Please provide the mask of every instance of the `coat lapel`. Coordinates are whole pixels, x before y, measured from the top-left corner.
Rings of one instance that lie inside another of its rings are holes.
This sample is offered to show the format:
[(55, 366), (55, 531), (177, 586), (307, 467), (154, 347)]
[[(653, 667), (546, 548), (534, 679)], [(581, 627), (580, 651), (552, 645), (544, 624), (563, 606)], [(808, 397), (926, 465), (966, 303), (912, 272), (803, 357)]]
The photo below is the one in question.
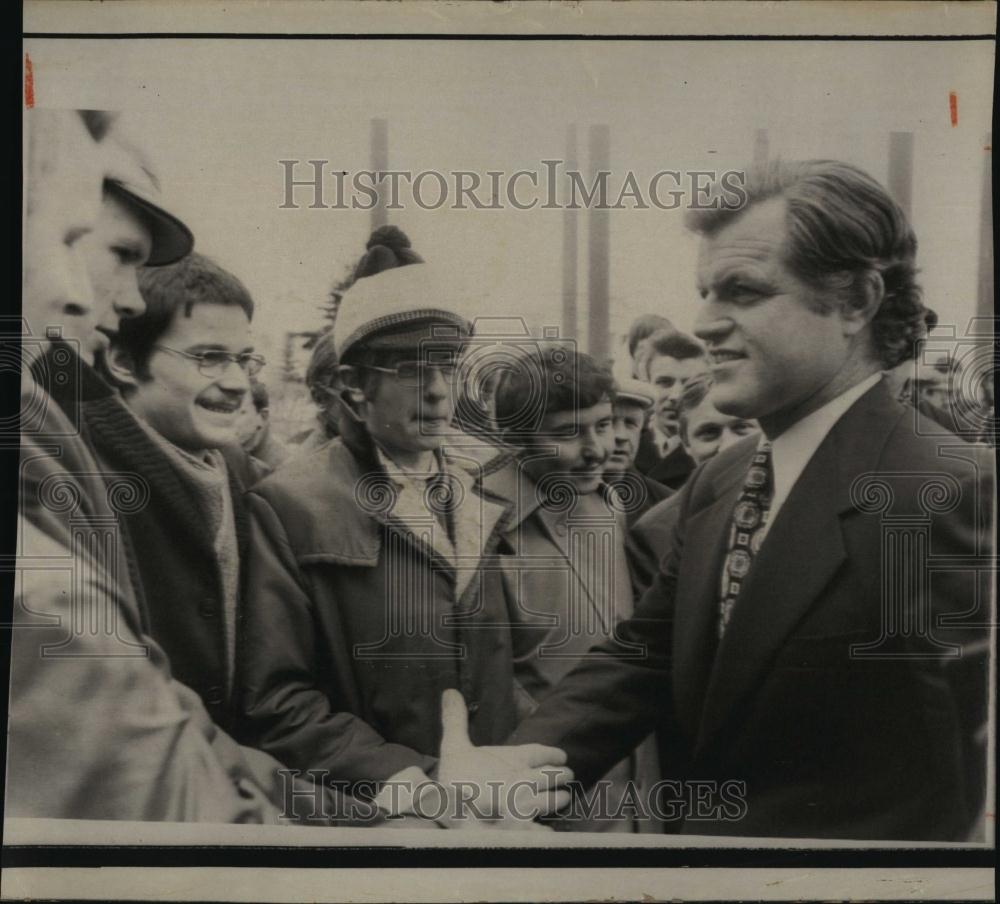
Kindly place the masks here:
[[(613, 536), (623, 537), (625, 529), (624, 520), (616, 517), (610, 503), (606, 503), (599, 494), (575, 497), (568, 512), (558, 512), (537, 503), (536, 484), (520, 471), (518, 494), (525, 520), (533, 512), (542, 531), (567, 565), (571, 576), (573, 592), (581, 594), (581, 600), (585, 600), (606, 633), (610, 633), (615, 619), (616, 583), (614, 579), (614, 571), (624, 566), (624, 553), (620, 558), (616, 556), (613, 565), (603, 571), (595, 567), (600, 563), (589, 561), (593, 557), (587, 553), (582, 561), (575, 557), (573, 551), (574, 544), (588, 528), (613, 529)], [(605, 598), (612, 604), (605, 608), (600, 604)], [(597, 557), (604, 561), (603, 553), (596, 553)]]
[[(900, 415), (900, 409), (881, 383), (868, 392), (837, 422), (811, 458), (770, 527), (733, 610), (732, 617), (712, 665), (698, 736), (698, 747), (702, 749), (759, 682), (777, 651), (847, 559), (841, 517), (852, 510), (849, 486), (858, 475), (876, 469), (881, 448)], [(717, 585), (721, 560), (712, 573)]]
[(730, 517), (757, 443), (747, 443), (745, 452), (737, 457), (712, 480), (710, 502), (687, 519), (683, 525), (681, 567), (675, 597), (673, 656), (674, 660), (674, 699), (679, 715), (694, 737), (700, 718), (715, 645), (714, 640), (719, 594), (719, 576), (725, 551), (724, 544)]
[(460, 502), (454, 513), (456, 585), (456, 599), (461, 601), (482, 564), (482, 559), (492, 553), (498, 538), (498, 527), (509, 515), (510, 505), (501, 500), (492, 498), (482, 492), (482, 467), (475, 461), (449, 452), (450, 469), (461, 488)]
[[(503, 514), (496, 527), (496, 533), (506, 533), (515, 557), (522, 554), (520, 535), (521, 525), (534, 516), (533, 522), (558, 554), (551, 557), (552, 564), (564, 560), (572, 573), (573, 585), (595, 612), (606, 632), (610, 632), (614, 618), (627, 613), (631, 599), (631, 589), (623, 545), (612, 570), (601, 576), (614, 604), (603, 611), (595, 594), (600, 588), (592, 585), (591, 575), (580, 571), (572, 556), (570, 535), (574, 528), (606, 519), (609, 529), (613, 522), (618, 537), (623, 537), (626, 529), (623, 517), (615, 513), (611, 505), (595, 494), (593, 498), (593, 509), (582, 499), (576, 500), (573, 509), (565, 516), (554, 513), (539, 504), (534, 482), (524, 474), (513, 456), (500, 468), (491, 469), (483, 481), (483, 494), (502, 504)], [(627, 599), (618, 599), (624, 589)], [(565, 534), (560, 532), (559, 526), (565, 527)], [(541, 560), (534, 556), (536, 564)]]
[(398, 494), (391, 510), (387, 515), (387, 524), (401, 535), (406, 537), (426, 554), (445, 563), (450, 571), (455, 570), (455, 549), (445, 529), (425, 505), (423, 500), (420, 486), (401, 477), (390, 474), (389, 479), (396, 483)]
[(813, 457), (771, 525), (732, 612), (732, 618), (718, 648), (710, 676), (700, 728), (699, 743), (704, 743), (719, 727), (744, 696), (750, 692), (789, 633), (821, 593), (846, 556), (836, 504), (836, 485), (831, 479), (831, 444), (827, 444)]

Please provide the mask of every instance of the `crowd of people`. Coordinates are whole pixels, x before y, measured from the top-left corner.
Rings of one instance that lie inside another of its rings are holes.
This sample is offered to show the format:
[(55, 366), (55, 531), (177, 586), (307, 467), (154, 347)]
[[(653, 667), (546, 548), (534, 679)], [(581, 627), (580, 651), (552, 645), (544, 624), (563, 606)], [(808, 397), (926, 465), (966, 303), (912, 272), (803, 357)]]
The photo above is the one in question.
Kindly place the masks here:
[[(966, 841), (983, 833), (990, 652), (991, 551), (992, 429), (960, 430), (944, 396), (893, 379), (935, 323), (915, 281), (917, 240), (902, 210), (866, 172), (837, 161), (778, 162), (747, 172), (745, 208), (692, 211), (689, 226), (701, 239), (693, 336), (656, 314), (637, 319), (628, 335), (629, 379), (566, 342), (479, 341), (450, 269), (423, 259), (395, 226), (373, 232), (330, 329), (318, 338), (306, 378), (318, 417), (295, 437), (275, 437), (252, 328), (255, 302), (239, 278), (195, 250), (193, 234), (166, 205), (150, 161), (110, 113), (38, 111), (28, 113), (18, 569), (13, 618), (7, 816), (702, 834)], [(883, 536), (899, 516), (926, 539), (926, 557), (895, 560)], [(992, 381), (985, 381), (979, 425), (992, 425)], [(924, 579), (936, 555), (968, 562)]]

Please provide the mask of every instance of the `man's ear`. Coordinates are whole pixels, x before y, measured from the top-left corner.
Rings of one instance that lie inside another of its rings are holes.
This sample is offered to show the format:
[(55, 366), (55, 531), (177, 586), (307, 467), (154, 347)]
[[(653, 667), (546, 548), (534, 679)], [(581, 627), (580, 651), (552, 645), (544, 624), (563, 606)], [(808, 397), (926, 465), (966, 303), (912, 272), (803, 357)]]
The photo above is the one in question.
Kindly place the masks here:
[(845, 335), (853, 336), (865, 329), (875, 317), (885, 297), (885, 287), (881, 274), (873, 269), (860, 274), (849, 289), (841, 295), (840, 313)]
[(341, 365), (338, 370), (340, 385), (336, 393), (337, 397), (342, 405), (353, 415), (357, 418), (363, 414), (363, 408), (367, 401), (364, 391), (361, 386), (359, 369), (349, 365)]
[(112, 344), (105, 354), (105, 364), (110, 375), (125, 391), (138, 387), (140, 381), (136, 375), (136, 368), (131, 354), (120, 347)]

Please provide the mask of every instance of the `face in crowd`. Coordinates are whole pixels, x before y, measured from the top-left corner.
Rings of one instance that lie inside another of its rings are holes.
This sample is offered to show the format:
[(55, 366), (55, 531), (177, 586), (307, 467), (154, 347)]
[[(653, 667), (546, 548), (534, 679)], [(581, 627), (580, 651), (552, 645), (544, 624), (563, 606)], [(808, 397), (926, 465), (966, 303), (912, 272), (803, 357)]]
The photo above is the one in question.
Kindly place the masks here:
[(194, 303), (188, 311), (185, 305), (178, 305), (167, 329), (159, 337), (144, 365), (137, 365), (123, 353), (115, 355), (112, 371), (125, 386), (128, 406), (165, 438), (182, 449), (196, 451), (228, 445), (235, 441), (240, 408), (250, 389), (248, 371), (256, 367), (248, 313), (237, 304)]
[(94, 289), (96, 305), (96, 330), (89, 343), (89, 361), (96, 351), (106, 348), (116, 332), (120, 318), (140, 316), (146, 308), (138, 284), (138, 270), (148, 261), (152, 248), (152, 238), (149, 228), (133, 207), (112, 187), (107, 187), (104, 193), (100, 215), (95, 228), (82, 242), (87, 261), (88, 274)]
[(47, 332), (52, 327), (64, 339), (79, 344), (81, 356), (89, 360), (92, 339), (97, 319), (97, 305), (87, 272), (82, 240), (93, 230), (100, 214), (104, 169), (98, 144), (94, 141), (80, 115), (72, 111), (31, 110), (25, 119), (28, 132), (28, 163), (23, 268), (23, 309), (32, 337), (23, 344), (27, 364), (43, 354), (48, 345)]
[(613, 419), (608, 458), (605, 469), (608, 472), (618, 473), (623, 472), (631, 466), (637, 453), (641, 436), (645, 423), (647, 408), (640, 404), (619, 398), (613, 405)]
[(572, 409), (546, 413), (541, 420), (536, 441), (542, 450), (554, 445), (557, 451), (553, 456), (527, 454), (523, 467), (538, 484), (550, 476), (572, 487), (577, 494), (582, 495), (597, 491), (602, 482), (613, 434), (613, 405), (608, 399), (585, 409)]
[(947, 378), (929, 379), (917, 381), (917, 391), (920, 400), (938, 408), (947, 408), (949, 401), (949, 394)]
[(648, 366), (649, 382), (656, 387), (656, 398), (654, 406), (654, 416), (657, 427), (665, 436), (676, 436), (679, 431), (679, 406), (684, 387), (690, 379), (704, 371), (706, 362), (700, 357), (680, 359), (666, 355), (655, 355), (650, 360)]
[(755, 421), (721, 413), (713, 403), (710, 391), (700, 403), (683, 414), (681, 435), (686, 449), (696, 463), (700, 463), (722, 451), (740, 439), (758, 431)]
[(454, 410), (455, 388), (455, 368), (450, 356), (446, 362), (432, 351), (421, 352), (415, 349), (384, 356), (379, 365), (364, 365), (362, 369), (368, 371), (375, 378), (366, 380), (367, 391), (360, 409), (362, 418), (372, 439), (401, 465), (440, 447), (450, 432)]
[(268, 408), (258, 409), (253, 399), (252, 392), (247, 392), (243, 397), (237, 416), (235, 428), (236, 437), (241, 446), (248, 451), (253, 451), (257, 446), (268, 421)]
[(778, 434), (802, 415), (838, 393), (833, 388), (852, 351), (852, 338), (867, 324), (864, 318), (854, 317), (831, 296), (806, 284), (786, 264), (787, 229), (785, 200), (778, 198), (758, 202), (713, 233), (702, 238), (698, 263), (698, 288), (703, 302), (694, 332), (707, 346), (714, 384), (711, 397), (720, 412), (745, 419), (756, 418), (769, 437)]

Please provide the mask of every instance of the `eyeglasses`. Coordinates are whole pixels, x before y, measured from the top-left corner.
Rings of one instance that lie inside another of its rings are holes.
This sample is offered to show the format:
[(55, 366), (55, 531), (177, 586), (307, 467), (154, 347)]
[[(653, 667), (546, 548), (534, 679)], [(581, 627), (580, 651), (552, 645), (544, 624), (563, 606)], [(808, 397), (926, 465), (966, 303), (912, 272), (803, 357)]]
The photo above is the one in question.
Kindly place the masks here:
[(205, 376), (214, 377), (221, 376), (230, 364), (236, 363), (248, 376), (256, 376), (266, 363), (265, 357), (251, 353), (233, 353), (215, 350), (211, 350), (195, 353), (178, 350), (164, 345), (156, 344), (152, 348), (173, 353), (197, 362), (199, 372)]
[(443, 362), (439, 363), (413, 360), (401, 362), (394, 367), (386, 367), (371, 365), (362, 365), (367, 369), (376, 371), (394, 376), (401, 384), (411, 386), (421, 386), (430, 379), (427, 371), (436, 371), (441, 374), (442, 378), (449, 382), (454, 379), (458, 366), (453, 362)]

